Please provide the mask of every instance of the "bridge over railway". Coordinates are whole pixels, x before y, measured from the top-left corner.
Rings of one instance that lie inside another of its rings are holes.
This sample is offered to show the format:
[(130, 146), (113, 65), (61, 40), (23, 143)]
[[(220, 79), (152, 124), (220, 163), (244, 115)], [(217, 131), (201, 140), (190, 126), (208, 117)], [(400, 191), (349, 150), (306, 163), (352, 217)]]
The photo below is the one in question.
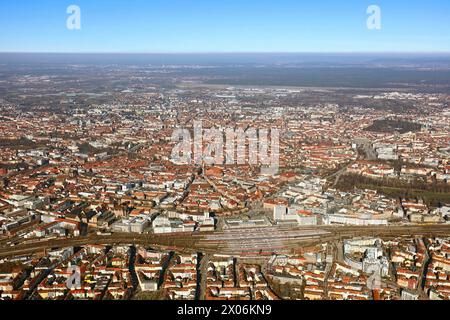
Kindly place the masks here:
[(238, 255), (248, 252), (256, 253), (261, 252), (279, 252), (318, 244), (333, 241), (340, 241), (348, 238), (369, 236), (373, 237), (390, 238), (400, 236), (407, 236), (411, 237), (418, 236), (430, 237), (443, 236), (450, 236), (450, 224), (440, 224), (438, 225), (416, 225), (371, 227), (345, 226), (340, 227), (332, 226), (302, 227), (275, 227), (244, 229), (237, 229), (203, 234), (193, 233), (157, 235), (145, 234), (141, 235), (135, 234), (125, 234), (119, 233), (107, 236), (93, 235), (68, 239), (46, 240), (14, 246), (0, 246), (0, 258), (40, 252), (50, 249), (93, 244), (110, 245), (142, 245), (164, 250), (168, 250), (180, 252), (201, 252), (209, 254), (222, 253), (220, 254)]

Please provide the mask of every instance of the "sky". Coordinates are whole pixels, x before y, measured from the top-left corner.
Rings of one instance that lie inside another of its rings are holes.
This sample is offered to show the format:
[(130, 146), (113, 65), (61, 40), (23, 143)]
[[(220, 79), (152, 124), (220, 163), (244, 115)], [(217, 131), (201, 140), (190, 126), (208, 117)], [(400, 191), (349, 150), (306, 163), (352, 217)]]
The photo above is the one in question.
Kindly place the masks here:
[[(0, 52), (78, 52), (165, 53), (264, 52), (450, 52), (450, 0), (312, 0), (99, 0), (1, 0), (0, 5)], [(377, 5), (381, 10), (381, 30), (372, 30), (367, 27), (367, 8), (371, 5)], [(71, 5), (77, 5), (81, 11), (81, 29), (71, 30), (67, 28), (67, 8)]]

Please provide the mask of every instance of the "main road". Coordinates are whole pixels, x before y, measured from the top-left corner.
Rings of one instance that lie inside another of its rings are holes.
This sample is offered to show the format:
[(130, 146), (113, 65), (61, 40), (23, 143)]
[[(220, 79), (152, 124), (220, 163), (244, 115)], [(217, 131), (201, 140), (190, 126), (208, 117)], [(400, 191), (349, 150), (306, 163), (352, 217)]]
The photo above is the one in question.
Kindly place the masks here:
[(280, 252), (285, 252), (294, 249), (332, 241), (338, 241), (354, 237), (368, 236), (372, 237), (423, 236), (427, 237), (444, 236), (450, 236), (450, 224), (441, 224), (437, 225), (416, 225), (367, 227), (353, 226), (283, 227), (274, 226), (262, 228), (240, 229), (232, 229), (216, 232), (202, 234), (198, 233), (170, 234), (161, 235), (143, 234), (142, 235), (117, 233), (108, 236), (92, 235), (67, 239), (44, 240), (36, 242), (20, 244), (15, 246), (0, 246), (0, 258), (42, 252), (46, 250), (73, 246), (78, 247), (91, 244), (108, 245), (143, 245), (157, 249), (184, 252), (200, 252), (212, 254), (225, 254), (229, 255), (256, 254)]

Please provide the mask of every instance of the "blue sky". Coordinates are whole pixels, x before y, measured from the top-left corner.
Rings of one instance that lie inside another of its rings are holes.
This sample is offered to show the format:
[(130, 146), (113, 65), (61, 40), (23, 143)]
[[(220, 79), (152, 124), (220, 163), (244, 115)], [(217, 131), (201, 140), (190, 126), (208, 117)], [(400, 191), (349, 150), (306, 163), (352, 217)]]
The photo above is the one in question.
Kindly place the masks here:
[[(191, 52), (410, 52), (450, 52), (450, 0), (340, 0), (308, 0), (91, 0), (1, 0), (0, 5), (0, 52)], [(370, 30), (366, 28), (367, 8), (371, 4), (379, 5), (382, 15), (382, 30)], [(67, 7), (74, 4), (81, 8), (81, 30), (70, 30), (66, 29)]]

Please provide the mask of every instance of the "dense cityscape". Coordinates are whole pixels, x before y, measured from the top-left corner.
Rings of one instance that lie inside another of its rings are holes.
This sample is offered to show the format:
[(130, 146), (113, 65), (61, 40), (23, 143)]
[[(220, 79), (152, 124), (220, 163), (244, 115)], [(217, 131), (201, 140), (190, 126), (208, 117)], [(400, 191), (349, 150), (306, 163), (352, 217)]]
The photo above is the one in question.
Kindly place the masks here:
[[(450, 80), (422, 80), (426, 67), (422, 61), (400, 66), (411, 73), (396, 76), (396, 83), (381, 79), (378, 86), (366, 87), (367, 81), (356, 79), (347, 84), (353, 69), (344, 69), (341, 80), (322, 86), (305, 86), (302, 79), (293, 79), (298, 85), (284, 85), (273, 75), (256, 82), (243, 76), (253, 71), (258, 78), (261, 66), (234, 66), (195, 64), (100, 64), (70, 63), (3, 63), (0, 81), (0, 300), (428, 300), (450, 300)], [(243, 132), (246, 137), (235, 162), (206, 162), (211, 142), (208, 130), (227, 128)], [(279, 130), (277, 171), (269, 171), (251, 161), (251, 144), (263, 145), (250, 130)], [(189, 136), (195, 137), (195, 123), (200, 123), (204, 143), (200, 147), (200, 161), (173, 162), (174, 132), (182, 127)], [(271, 74), (292, 71), (291, 66), (272, 67)], [(438, 71), (448, 75), (448, 62), (443, 62)]]

